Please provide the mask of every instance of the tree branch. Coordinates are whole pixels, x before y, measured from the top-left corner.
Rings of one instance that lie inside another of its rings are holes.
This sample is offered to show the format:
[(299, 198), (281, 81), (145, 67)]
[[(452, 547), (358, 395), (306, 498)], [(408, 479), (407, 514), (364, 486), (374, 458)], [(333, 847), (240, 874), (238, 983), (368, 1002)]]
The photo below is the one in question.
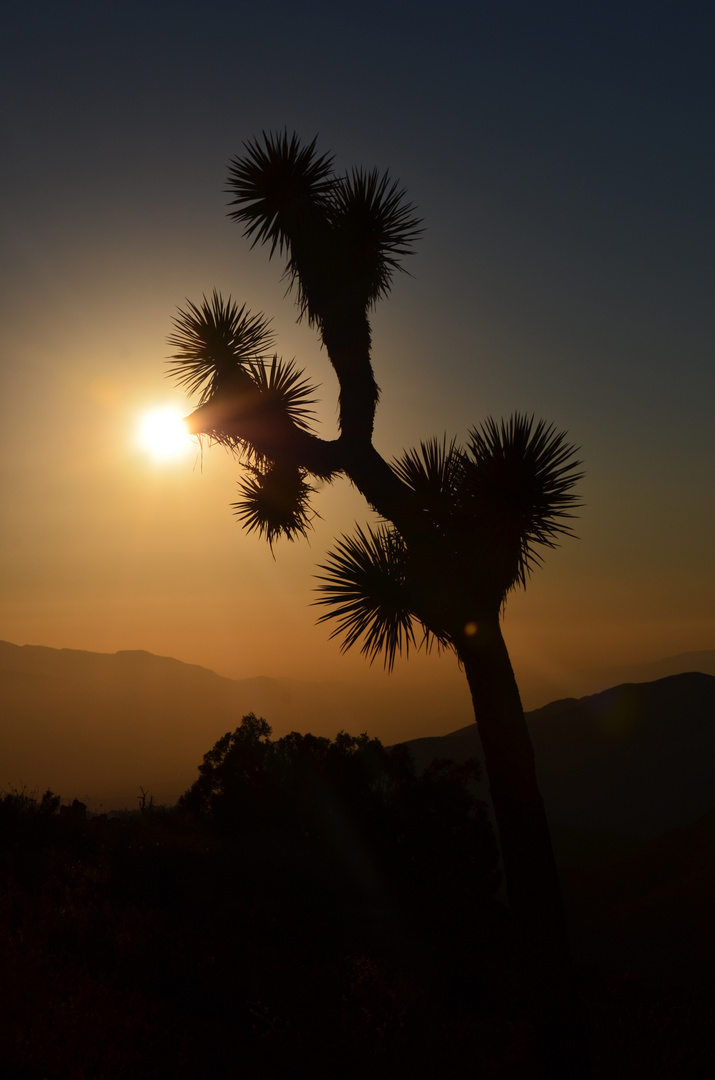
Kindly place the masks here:
[(216, 398), (193, 411), (186, 419), (189, 432), (195, 435), (205, 435), (218, 441), (235, 440), (249, 445), (258, 455), (273, 461), (282, 461), (304, 468), (317, 477), (329, 479), (342, 470), (339, 440), (324, 440), (301, 428), (285, 416), (268, 415), (260, 392), (249, 395), (243, 394), (240, 399), (228, 396)]

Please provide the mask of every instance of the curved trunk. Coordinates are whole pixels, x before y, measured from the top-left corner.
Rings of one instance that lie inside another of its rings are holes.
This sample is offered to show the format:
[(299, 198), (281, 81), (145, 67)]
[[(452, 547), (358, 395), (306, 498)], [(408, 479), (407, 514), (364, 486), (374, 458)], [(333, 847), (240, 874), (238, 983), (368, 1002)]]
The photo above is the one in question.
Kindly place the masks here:
[(500, 843), (509, 902), (519, 947), (537, 1016), (543, 1076), (591, 1077), (585, 1019), (576, 989), (561, 890), (543, 803), (538, 786), (532, 745), (516, 681), (498, 620), (481, 622), (472, 635), (462, 634), (459, 651), (471, 692)]
[(349, 307), (336, 305), (322, 320), (321, 335), (340, 385), (339, 404), (339, 419), (341, 434), (349, 441), (355, 441), (357, 445), (371, 444), (376, 405), (379, 397), (379, 393), (371, 363), (371, 338), (370, 325), (363, 307), (359, 306), (351, 311)]

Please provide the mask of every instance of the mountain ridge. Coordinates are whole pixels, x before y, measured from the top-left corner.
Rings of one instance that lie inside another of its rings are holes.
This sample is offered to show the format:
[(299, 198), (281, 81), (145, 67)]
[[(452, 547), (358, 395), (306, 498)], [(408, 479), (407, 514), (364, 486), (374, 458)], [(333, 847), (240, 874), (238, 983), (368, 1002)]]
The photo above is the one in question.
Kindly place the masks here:
[[(711, 764), (715, 756), (715, 676), (696, 672), (671, 675), (650, 683), (627, 683), (578, 699), (566, 699), (527, 714), (540, 786), (551, 823), (647, 838), (697, 819), (715, 806), (715, 774)], [(419, 768), (438, 756), (460, 761), (482, 754), (476, 728), (467, 726), (447, 735), (408, 741)]]
[[(52, 787), (66, 797), (78, 797), (85, 801), (106, 801), (105, 795), (131, 803), (140, 786), (162, 792), (162, 799), (176, 798), (193, 780), (204, 754), (249, 711), (266, 717), (277, 737), (296, 729), (334, 737), (340, 729), (357, 733), (367, 730), (387, 741), (399, 741), (421, 727), (434, 728), (434, 716), (416, 688), (411, 694), (397, 688), (378, 702), (372, 690), (358, 686), (256, 676), (237, 681), (200, 666), (138, 650), (102, 653), (0, 642), (0, 767), (0, 787)], [(446, 709), (442, 722), (468, 717), (468, 696), (465, 689), (463, 709)], [(102, 752), (100, 734), (113, 749)], [(389, 724), (384, 725), (384, 715), (392, 710)]]
[[(265, 716), (277, 737), (295, 729), (334, 737), (339, 729), (378, 735), (385, 744), (407, 741), (420, 768), (437, 756), (482, 758), (474, 723), (435, 735), (406, 739), (396, 724), (388, 733), (375, 728), (376, 703), (360, 689), (259, 676), (235, 681), (201, 666), (139, 650), (123, 650), (114, 654), (0, 643), (0, 787), (52, 788), (64, 797), (108, 805), (133, 805), (140, 787), (153, 793), (157, 802), (172, 802), (192, 783), (203, 756), (226, 731), (233, 730), (248, 711)], [(715, 789), (707, 768), (715, 753), (715, 677), (704, 673), (682, 673), (649, 683), (625, 683), (579, 698), (563, 698), (528, 713), (542, 790), (550, 818), (555, 825), (642, 837), (683, 824), (715, 806)], [(403, 693), (398, 704), (406, 716), (415, 703)], [(681, 658), (711, 655), (705, 650)]]

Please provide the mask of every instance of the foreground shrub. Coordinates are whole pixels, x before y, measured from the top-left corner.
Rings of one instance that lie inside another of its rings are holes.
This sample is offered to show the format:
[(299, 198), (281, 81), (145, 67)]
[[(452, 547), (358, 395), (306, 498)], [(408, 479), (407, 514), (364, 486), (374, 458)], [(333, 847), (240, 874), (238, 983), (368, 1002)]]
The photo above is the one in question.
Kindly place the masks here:
[(0, 1071), (5, 1075), (59, 1078), (193, 1078), (235, 1074), (239, 1067), (250, 1077), (395, 1076), (406, 1062), (415, 1076), (432, 1075), (446, 1054), (459, 1059), (474, 1007), (493, 1015), (495, 1005), (510, 1001), (502, 960), (508, 953), (508, 930), (503, 909), (492, 899), (497, 880), (497, 854), (486, 813), (470, 789), (475, 767), (436, 766), (418, 778), (404, 749), (387, 750), (376, 740), (342, 734), (333, 740), (293, 734), (273, 742), (265, 722), (249, 716), (206, 755), (198, 780), (177, 807), (98, 818), (71, 807), (61, 814), (57, 797), (7, 796), (0, 801), (0, 917)]
[(180, 800), (179, 808), (206, 828), (237, 843), (267, 846), (274, 860), (281, 851), (307, 867), (319, 865), (337, 882), (365, 898), (379, 903), (394, 892), (411, 894), (412, 898), (449, 898), (450, 903), (488, 901), (498, 886), (498, 850), (485, 804), (473, 794), (480, 767), (475, 759), (460, 765), (447, 761), (436, 761), (419, 777), (406, 746), (385, 748), (377, 739), (340, 733), (334, 740), (294, 732), (274, 742), (267, 722), (249, 713), (234, 732), (225, 734), (205, 756), (196, 782)]

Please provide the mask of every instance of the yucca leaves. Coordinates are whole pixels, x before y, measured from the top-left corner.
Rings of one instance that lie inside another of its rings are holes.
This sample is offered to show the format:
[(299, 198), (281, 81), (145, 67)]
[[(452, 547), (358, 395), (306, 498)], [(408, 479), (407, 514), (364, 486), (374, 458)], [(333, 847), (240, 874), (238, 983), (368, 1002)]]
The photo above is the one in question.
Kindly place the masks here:
[(287, 132), (276, 135), (264, 132), (262, 143), (257, 139), (244, 143), (246, 154), (232, 161), (229, 168), (229, 191), (234, 197), (229, 205), (238, 207), (228, 215), (234, 220), (245, 225), (244, 235), (253, 239), (253, 243), (271, 243), (270, 255), (289, 249), (297, 231), (307, 235), (326, 212), (329, 198), (335, 184), (332, 155), (317, 155), (315, 151), (316, 137), (308, 145), (302, 145), (295, 134), (288, 138)]
[(554, 426), (517, 413), (507, 421), (488, 418), (480, 428), (471, 430), (458, 484), (458, 499), (461, 512), (477, 526), (481, 545), (490, 547), (502, 557), (507, 554), (512, 561), (510, 588), (517, 583), (524, 586), (533, 568), (542, 562), (538, 546), (555, 547), (561, 536), (574, 535), (568, 521), (580, 503), (572, 488), (584, 475), (577, 470), (581, 463), (575, 459), (576, 448), (567, 442), (565, 433), (556, 431)]
[(232, 506), (246, 532), (256, 531), (272, 545), (281, 535), (289, 540), (306, 535), (311, 526), (311, 513), (309, 497), (315, 490), (308, 484), (304, 470), (284, 464), (274, 464), (263, 470), (253, 466), (248, 468), (248, 475), (239, 483), (239, 492), (242, 498)]
[(435, 439), (407, 452), (392, 466), (399, 477), (412, 489), (432, 524), (460, 562), (473, 561), (475, 576), (486, 575), (505, 593), (517, 583), (524, 585), (533, 567), (541, 562), (538, 546), (555, 547), (560, 536), (573, 534), (567, 522), (580, 502), (571, 490), (581, 477), (573, 446), (553, 426), (518, 413), (505, 422), (488, 418), (480, 428), (472, 429), (466, 448)]
[(531, 569), (540, 562), (539, 545), (554, 547), (560, 535), (570, 535), (571, 511), (580, 505), (571, 490), (580, 477), (573, 447), (551, 426), (519, 414), (506, 421), (487, 420), (480, 429), (472, 429), (466, 449), (444, 439), (424, 442), (393, 463), (393, 470), (412, 491), (421, 513), (415, 533), (405, 532), (407, 542), (392, 526), (357, 531), (355, 537), (343, 537), (321, 569), (318, 603), (329, 608), (318, 621), (336, 621), (331, 637), (341, 636), (343, 651), (362, 641), (361, 650), (372, 660), (383, 652), (387, 668), (392, 668), (396, 655), (415, 643), (413, 624), (419, 624), (428, 647), (434, 639), (442, 646), (452, 645), (460, 629), (459, 614), (466, 602), (477, 611), (498, 610), (512, 587), (525, 584)]
[(422, 233), (412, 204), (405, 201), (405, 191), (386, 173), (380, 177), (376, 169), (368, 172), (356, 170), (341, 178), (333, 193), (331, 222), (337, 263), (341, 264), (347, 285), (359, 295), (361, 304), (371, 306), (388, 294), (394, 270), (401, 270), (400, 257), (412, 254), (414, 242)]
[(421, 506), (435, 518), (450, 514), (454, 508), (459, 459), (459, 455), (456, 450), (456, 440), (452, 439), (448, 444), (445, 436), (442, 440), (434, 439), (420, 443), (419, 447), (404, 452), (402, 457), (393, 462), (392, 468), (398, 476), (415, 494)]
[(270, 321), (261, 314), (252, 315), (245, 305), (240, 307), (229, 297), (226, 301), (215, 289), (208, 300), (205, 295), (199, 305), (188, 301), (185, 309), (180, 309), (174, 320), (175, 329), (168, 339), (168, 344), (178, 350), (169, 359), (168, 375), (190, 394), (200, 393), (199, 405), (203, 405), (218, 393), (222, 385), (237, 378), (246, 364), (270, 352), (274, 343), (274, 334), (270, 327)]
[(309, 430), (313, 410), (309, 407), (317, 401), (314, 395), (317, 388), (308, 380), (292, 359), (286, 362), (274, 355), (270, 362), (255, 361), (249, 365), (248, 370), (255, 386), (261, 394), (261, 409), (264, 415), (282, 416), (288, 419), (296, 426), (304, 430)]
[(415, 642), (409, 605), (409, 587), (407, 579), (407, 553), (402, 539), (394, 529), (386, 525), (374, 530), (368, 527), (364, 532), (359, 526), (354, 537), (343, 536), (329, 556), (329, 561), (319, 567), (325, 573), (318, 576), (318, 591), (323, 594), (315, 603), (329, 606), (330, 610), (321, 615), (318, 622), (337, 620), (337, 624), (330, 637), (342, 637), (341, 650), (346, 651), (362, 639), (361, 652), (372, 661), (383, 652), (386, 667), (391, 670), (398, 653), (409, 654), (409, 649)]
[(257, 242), (269, 244), (271, 257), (276, 250), (289, 253), (286, 274), (298, 290), (297, 303), (310, 322), (319, 324), (338, 308), (365, 311), (388, 293), (392, 275), (421, 232), (412, 204), (405, 201), (405, 192), (386, 174), (356, 169), (344, 176), (333, 173), (332, 156), (316, 154), (315, 139), (303, 146), (295, 135), (263, 133), (263, 138), (246, 144), (246, 155), (231, 162), (229, 173), (229, 191), (232, 195), (230, 217), (246, 226), (243, 234)]
[[(327, 608), (319, 621), (333, 620), (344, 649), (358, 643), (371, 661), (381, 652), (389, 669), (398, 654), (415, 643), (415, 625), (421, 626), (425, 641), (456, 644), (468, 608), (495, 617), (509, 590), (523, 584), (541, 559), (540, 550), (571, 534), (569, 522), (578, 503), (572, 489), (581, 476), (573, 447), (550, 425), (519, 413), (506, 421), (489, 420), (470, 431), (465, 447), (445, 438), (424, 442), (395, 461), (396, 490), (375, 500), (387, 517), (399, 522), (400, 532), (389, 523), (342, 538), (321, 569), (319, 603)], [(400, 184), (374, 169), (335, 173), (332, 155), (317, 153), (316, 139), (304, 144), (294, 135), (265, 133), (244, 145), (244, 154), (232, 161), (229, 170), (230, 216), (244, 227), (245, 237), (287, 257), (286, 274), (297, 290), (298, 306), (319, 330), (340, 382), (341, 437), (335, 447), (371, 435), (377, 391), (370, 360), (369, 309), (384, 297), (422, 230)], [(293, 362), (273, 357), (273, 336), (267, 319), (214, 294), (181, 310), (175, 320), (169, 371), (188, 392), (200, 394), (195, 429), (239, 452), (248, 470), (233, 508), (244, 527), (268, 538), (304, 536), (311, 522), (309, 473), (298, 463), (317, 460), (295, 448), (306, 446), (316, 391)], [(354, 480), (349, 453), (340, 465), (331, 457), (330, 476), (342, 469)]]
[[(269, 360), (264, 353), (273, 345), (274, 337), (267, 319), (261, 314), (252, 315), (244, 306), (239, 308), (230, 298), (225, 301), (215, 290), (210, 300), (204, 297), (201, 304), (188, 303), (175, 319), (175, 330), (168, 342), (179, 350), (170, 357), (168, 374), (189, 393), (200, 393), (198, 407), (194, 414), (197, 433), (206, 432), (214, 439), (239, 449), (244, 447), (243, 433), (247, 425), (262, 425), (265, 434), (275, 435), (289, 424), (305, 431), (309, 430), (316, 389), (292, 360), (286, 362), (275, 355)], [(234, 430), (237, 421), (242, 430)]]

